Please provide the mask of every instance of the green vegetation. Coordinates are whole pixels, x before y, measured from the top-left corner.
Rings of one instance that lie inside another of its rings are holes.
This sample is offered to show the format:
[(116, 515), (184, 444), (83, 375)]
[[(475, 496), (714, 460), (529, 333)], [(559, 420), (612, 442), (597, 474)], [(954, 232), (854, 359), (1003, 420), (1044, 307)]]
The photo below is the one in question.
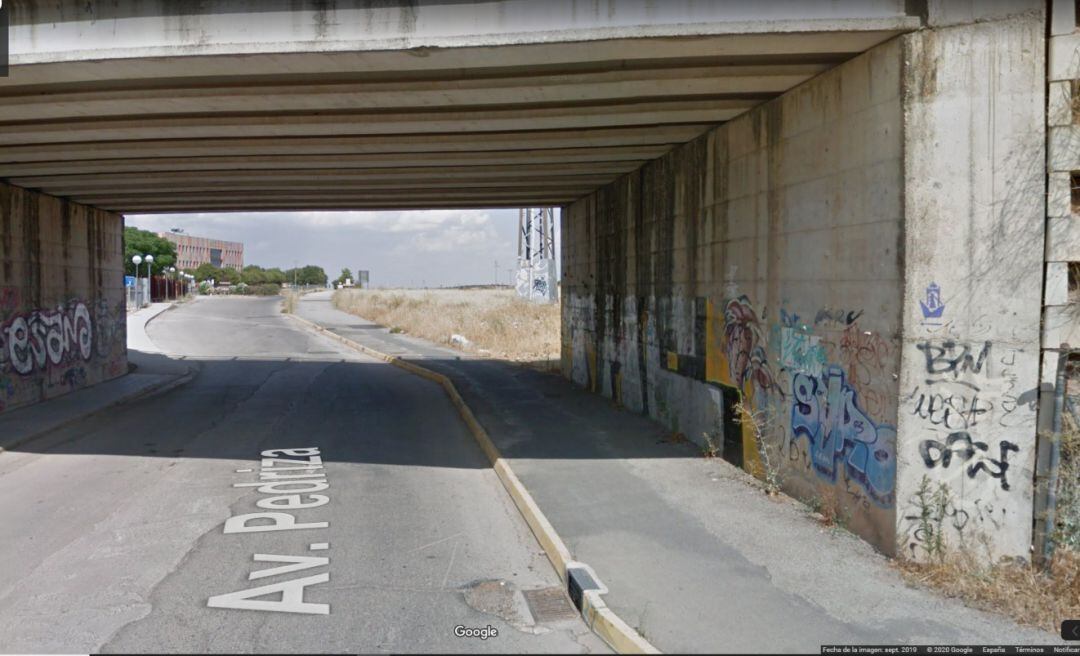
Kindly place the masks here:
[(192, 272), (196, 280), (200, 282), (200, 293), (210, 293), (211, 289), (205, 282), (213, 279), (217, 284), (228, 283), (232, 286), (230, 292), (235, 294), (268, 296), (280, 294), (283, 283), (292, 283), (294, 274), (297, 285), (325, 285), (326, 275), (321, 267), (310, 265), (300, 268), (283, 271), (279, 268), (266, 268), (256, 265), (245, 266), (242, 271), (226, 268), (217, 267), (205, 262)]
[(281, 293), (281, 285), (274, 283), (247, 284), (241, 281), (234, 289), (234, 293), (245, 295), (268, 296), (273, 296)]
[(298, 285), (326, 285), (328, 277), (322, 267), (311, 265), (307, 265), (301, 268), (291, 269), (284, 271), (286, 282), (291, 283), (295, 282)]
[(279, 286), (289, 281), (284, 272), (278, 268), (273, 268), (265, 269), (256, 265), (248, 265), (241, 271), (241, 281), (246, 284), (254, 286), (263, 285), (274, 285)]
[(339, 276), (335, 281), (335, 283), (341, 284), (345, 283), (347, 279), (352, 280), (353, 276), (349, 268), (346, 267), (341, 270), (341, 274)]
[(219, 283), (226, 282), (232, 284), (241, 282), (241, 274), (233, 269), (225, 267), (216, 267), (209, 263), (203, 263), (192, 272), (197, 281), (213, 280)]
[[(151, 266), (153, 274), (160, 274), (165, 269), (176, 264), (176, 249), (173, 243), (156, 235), (152, 232), (132, 227), (125, 227), (123, 234), (123, 242), (125, 273), (129, 275), (137, 275), (136, 268), (132, 261), (132, 257), (136, 255), (143, 256), (152, 255), (154, 260)], [(139, 271), (144, 277), (147, 271), (145, 262), (139, 265)]]

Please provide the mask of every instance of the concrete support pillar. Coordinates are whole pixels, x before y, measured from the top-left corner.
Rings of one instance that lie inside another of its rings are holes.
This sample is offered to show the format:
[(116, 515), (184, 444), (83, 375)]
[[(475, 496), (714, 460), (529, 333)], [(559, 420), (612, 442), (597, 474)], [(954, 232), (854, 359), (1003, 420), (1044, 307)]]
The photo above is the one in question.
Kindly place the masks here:
[(0, 412), (31, 404), (127, 373), (126, 326), (123, 279), (122, 216), (6, 184), (0, 183)]
[(905, 36), (904, 112), (905, 116), (905, 252), (897, 468), (897, 531), (901, 549), (916, 558), (936, 551), (941, 543), (974, 548), (981, 557), (1030, 556), (1035, 452), (1045, 214), (1044, 17), (1040, 7), (1031, 11), (997, 20), (925, 30)]

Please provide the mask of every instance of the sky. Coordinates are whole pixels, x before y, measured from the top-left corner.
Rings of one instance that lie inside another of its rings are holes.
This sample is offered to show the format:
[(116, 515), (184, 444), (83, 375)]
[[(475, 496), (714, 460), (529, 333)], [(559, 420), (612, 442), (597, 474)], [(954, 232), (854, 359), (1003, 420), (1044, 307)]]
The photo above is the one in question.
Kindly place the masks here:
[[(190, 235), (243, 242), (245, 263), (284, 269), (311, 264), (322, 266), (333, 280), (345, 266), (353, 272), (368, 269), (372, 287), (432, 287), (496, 283), (496, 260), (499, 284), (512, 284), (511, 269), (516, 266), (518, 210), (470, 210), (466, 209), (371, 212), (314, 211), (306, 212), (252, 212), (127, 215), (125, 225), (161, 233), (179, 227)], [(558, 223), (556, 219), (556, 248), (559, 244)]]

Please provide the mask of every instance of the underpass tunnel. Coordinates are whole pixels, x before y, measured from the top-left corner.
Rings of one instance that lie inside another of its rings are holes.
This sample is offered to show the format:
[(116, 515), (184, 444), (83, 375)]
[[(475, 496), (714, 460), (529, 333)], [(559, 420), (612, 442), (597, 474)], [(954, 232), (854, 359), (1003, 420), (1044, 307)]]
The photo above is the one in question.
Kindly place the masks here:
[[(140, 2), (91, 7), (68, 0), (47, 7), (11, 6), (11, 72), (0, 83), (0, 412), (124, 374), (121, 215), (134, 213), (555, 207), (561, 214), (562, 374), (759, 476), (848, 518), (852, 530), (884, 552), (921, 555), (912, 502), (926, 480), (947, 484), (958, 494), (951, 531), (980, 530), (996, 555), (1027, 555), (1031, 542), (1041, 390), (1053, 349), (1069, 340), (1075, 321), (1044, 336), (1044, 271), (1065, 272), (1079, 241), (1050, 213), (1055, 240), (1048, 250), (1047, 187), (1070, 170), (1070, 134), (1048, 128), (1047, 87), (1061, 93), (1078, 74), (1067, 56), (1076, 24), (1072, 3), (1008, 2), (691, 3), (610, 2), (606, 9), (582, 10), (574, 3), (401, 3), (372, 8), (357, 3), (207, 2), (191, 13), (169, 13), (173, 3)], [(59, 339), (43, 342), (65, 364), (37, 367), (31, 318), (59, 325)], [(1057, 167), (1047, 178), (1047, 130), (1059, 135)]]

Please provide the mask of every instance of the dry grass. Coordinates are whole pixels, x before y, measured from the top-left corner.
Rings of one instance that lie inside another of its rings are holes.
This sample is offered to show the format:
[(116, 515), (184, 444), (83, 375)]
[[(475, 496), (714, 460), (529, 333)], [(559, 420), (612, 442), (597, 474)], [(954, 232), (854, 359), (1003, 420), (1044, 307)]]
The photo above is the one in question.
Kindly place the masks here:
[[(339, 290), (333, 294), (333, 305), (339, 309), (390, 328), (437, 343), (486, 356), (550, 367), (557, 367), (560, 350), (560, 312), (558, 304), (539, 304), (521, 300), (512, 290), (490, 289), (468, 290)], [(450, 342), (454, 334), (464, 336), (470, 343), (465, 345)]]
[(969, 552), (949, 554), (939, 562), (918, 563), (908, 560), (894, 561), (907, 580), (936, 589), (949, 597), (958, 598), (973, 606), (1009, 615), (1019, 622), (1058, 633), (1062, 620), (1080, 618), (1080, 553), (1067, 549), (1059, 549), (1055, 554), (1050, 570), (1044, 573), (1040, 568), (1022, 562), (1004, 562), (988, 565), (982, 564)]
[[(1065, 412), (1063, 416), (1064, 430), (1061, 436), (1060, 447), (1060, 462), (1059, 483), (1057, 493), (1056, 522), (1053, 535), (1056, 543), (1080, 553), (1080, 429), (1071, 412)], [(1070, 404), (1074, 403), (1074, 399), (1069, 399)]]
[[(1057, 547), (1049, 567), (1045, 569), (1023, 561), (1005, 559), (997, 563), (978, 557), (976, 547), (950, 549), (943, 545), (929, 553), (926, 563), (907, 560), (894, 561), (907, 580), (934, 588), (947, 596), (960, 599), (971, 605), (1009, 615), (1021, 623), (1039, 627), (1058, 633), (1062, 619), (1080, 619), (1080, 500), (1080, 431), (1067, 420), (1065, 430), (1061, 437), (1061, 464), (1056, 523), (1052, 535)], [(928, 521), (935, 523), (941, 515), (932, 508), (949, 500), (930, 495)], [(930, 534), (940, 533), (940, 527), (932, 528)]]

